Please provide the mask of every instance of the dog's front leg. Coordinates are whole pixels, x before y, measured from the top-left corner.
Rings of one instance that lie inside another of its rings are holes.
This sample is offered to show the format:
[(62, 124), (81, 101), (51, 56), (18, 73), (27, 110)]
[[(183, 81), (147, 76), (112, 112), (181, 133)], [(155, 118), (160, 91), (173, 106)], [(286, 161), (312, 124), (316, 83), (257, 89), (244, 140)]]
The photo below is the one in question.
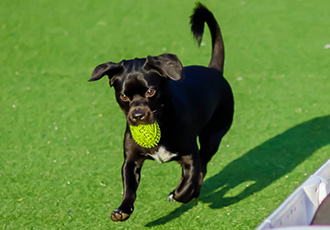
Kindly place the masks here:
[(125, 153), (125, 159), (124, 163), (122, 167), (122, 173), (123, 185), (124, 189), (123, 200), (119, 208), (114, 210), (111, 215), (111, 219), (114, 221), (123, 221), (127, 220), (130, 216), (134, 209), (134, 204), (136, 197), (136, 191), (138, 187), (140, 179), (140, 173), (142, 165), (143, 165), (144, 159), (140, 158), (141, 159), (135, 159), (131, 157), (132, 155)]
[(198, 197), (200, 192), (201, 187), (203, 180), (203, 175), (204, 175), (201, 171), (200, 159), (195, 159), (191, 156), (184, 156), (181, 161), (182, 171), (182, 176), (180, 181), (178, 185), (174, 191), (170, 193), (169, 197), (168, 195), (168, 200), (172, 201), (176, 201), (184, 203), (187, 203), (193, 199)]

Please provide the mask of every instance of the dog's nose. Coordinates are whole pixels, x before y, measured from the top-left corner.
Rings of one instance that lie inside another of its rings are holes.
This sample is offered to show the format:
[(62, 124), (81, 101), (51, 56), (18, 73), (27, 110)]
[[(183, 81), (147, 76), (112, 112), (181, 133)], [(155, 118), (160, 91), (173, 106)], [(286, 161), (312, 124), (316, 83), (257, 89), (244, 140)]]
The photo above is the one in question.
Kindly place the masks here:
[(145, 119), (146, 115), (146, 113), (142, 110), (138, 110), (134, 112), (133, 113), (132, 115), (133, 121), (143, 121)]

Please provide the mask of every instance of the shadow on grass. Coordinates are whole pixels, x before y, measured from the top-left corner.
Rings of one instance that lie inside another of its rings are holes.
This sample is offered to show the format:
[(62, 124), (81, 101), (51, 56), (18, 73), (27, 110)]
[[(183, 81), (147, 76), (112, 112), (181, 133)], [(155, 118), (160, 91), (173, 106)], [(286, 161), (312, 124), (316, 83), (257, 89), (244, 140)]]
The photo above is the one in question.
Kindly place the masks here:
[[(210, 204), (210, 208), (215, 209), (219, 209), (238, 202), (263, 189), (268, 186), (274, 181), (285, 175), (291, 171), (317, 150), (326, 145), (330, 144), (330, 115), (316, 118), (291, 128), (258, 146), (245, 154), (240, 158), (232, 162), (217, 174), (210, 178), (204, 181), (200, 197), (199, 196), (198, 201)], [(196, 205), (198, 202), (191, 202), (176, 209), (167, 215), (147, 224), (146, 227), (150, 227), (158, 225), (162, 225), (176, 218)], [(234, 195), (230, 194), (232, 189), (234, 191), (241, 190), (238, 194)], [(249, 184), (248, 188), (245, 184)]]

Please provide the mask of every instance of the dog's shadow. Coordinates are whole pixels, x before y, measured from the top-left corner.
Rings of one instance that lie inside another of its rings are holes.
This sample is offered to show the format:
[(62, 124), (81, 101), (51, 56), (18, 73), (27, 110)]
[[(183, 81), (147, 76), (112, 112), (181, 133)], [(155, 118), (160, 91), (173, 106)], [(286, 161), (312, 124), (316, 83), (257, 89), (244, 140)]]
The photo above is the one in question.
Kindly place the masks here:
[[(270, 185), (273, 181), (277, 180), (291, 171), (317, 150), (326, 145), (330, 144), (330, 115), (326, 116), (315, 118), (289, 129), (249, 151), (240, 158), (232, 162), (217, 174), (204, 181), (200, 196), (197, 200), (181, 206), (165, 216), (147, 224), (146, 227), (150, 227), (158, 225), (162, 225), (180, 216), (200, 202), (208, 203), (211, 209), (219, 209), (238, 202), (263, 189)], [(237, 189), (239, 194), (232, 194), (233, 192), (237, 193)]]

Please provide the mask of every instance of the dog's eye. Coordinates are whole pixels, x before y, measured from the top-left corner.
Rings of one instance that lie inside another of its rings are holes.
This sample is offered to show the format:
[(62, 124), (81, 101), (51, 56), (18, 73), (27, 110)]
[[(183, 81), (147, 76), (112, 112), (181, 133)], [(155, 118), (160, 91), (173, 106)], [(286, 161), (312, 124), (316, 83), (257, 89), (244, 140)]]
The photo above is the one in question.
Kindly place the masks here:
[(122, 101), (127, 102), (129, 101), (128, 95), (127, 97), (125, 94), (121, 94), (120, 97)]
[(147, 97), (151, 97), (155, 95), (156, 91), (157, 90), (152, 89), (148, 89), (146, 93), (146, 94)]

